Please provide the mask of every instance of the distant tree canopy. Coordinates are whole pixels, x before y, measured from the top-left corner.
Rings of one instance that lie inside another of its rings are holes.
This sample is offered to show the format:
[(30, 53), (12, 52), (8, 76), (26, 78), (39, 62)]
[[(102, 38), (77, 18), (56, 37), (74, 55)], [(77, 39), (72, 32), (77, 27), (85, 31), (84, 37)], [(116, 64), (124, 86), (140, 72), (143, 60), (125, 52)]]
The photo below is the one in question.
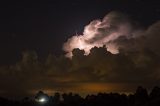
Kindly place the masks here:
[[(20, 101), (14, 101), (3, 98), (0, 98), (0, 105), (3, 106), (35, 106), (39, 105), (48, 106), (159, 106), (160, 104), (160, 88), (156, 86), (152, 90), (148, 95), (148, 93), (146, 89), (142, 87), (138, 87), (135, 93), (133, 94), (125, 95), (127, 94), (111, 93), (99, 93), (96, 95), (87, 95), (86, 97), (82, 97), (77, 94), (69, 93), (65, 93), (61, 94), (57, 92), (53, 96), (49, 96), (42, 91), (39, 91), (35, 96), (35, 98), (31, 99), (27, 97)], [(40, 98), (45, 98), (48, 100), (44, 102), (42, 102), (44, 101)], [(40, 101), (40, 102), (38, 101), (39, 99)]]

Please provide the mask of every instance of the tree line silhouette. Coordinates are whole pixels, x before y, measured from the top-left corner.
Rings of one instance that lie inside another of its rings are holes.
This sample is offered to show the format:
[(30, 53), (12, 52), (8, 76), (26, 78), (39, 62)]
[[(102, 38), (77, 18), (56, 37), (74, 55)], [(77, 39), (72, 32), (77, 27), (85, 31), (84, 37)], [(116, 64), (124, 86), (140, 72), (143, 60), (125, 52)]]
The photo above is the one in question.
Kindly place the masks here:
[[(38, 92), (33, 99), (26, 97), (23, 99), (19, 101), (8, 100), (8, 99), (0, 97), (0, 106), (160, 106), (160, 88), (156, 86), (156, 88), (155, 86), (149, 94), (146, 89), (140, 86), (139, 86), (134, 94), (128, 94), (130, 95), (115, 93), (99, 93), (96, 95), (88, 95), (84, 98), (83, 99), (80, 95), (71, 93), (63, 93), (65, 94), (56, 93), (52, 96), (49, 96), (41, 91)], [(43, 103), (36, 101), (41, 97), (45, 97), (46, 101)]]

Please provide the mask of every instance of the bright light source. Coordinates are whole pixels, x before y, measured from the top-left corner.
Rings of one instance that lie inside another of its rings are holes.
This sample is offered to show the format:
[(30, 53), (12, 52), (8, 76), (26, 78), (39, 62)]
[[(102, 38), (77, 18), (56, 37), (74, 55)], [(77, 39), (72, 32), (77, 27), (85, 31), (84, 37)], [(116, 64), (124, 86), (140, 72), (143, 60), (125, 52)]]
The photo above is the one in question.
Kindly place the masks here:
[(40, 98), (35, 100), (40, 103), (44, 103), (47, 102), (47, 99), (44, 97)]
[(46, 99), (45, 98), (41, 98), (40, 100), (39, 98), (39, 102), (43, 102), (42, 103), (46, 101)]

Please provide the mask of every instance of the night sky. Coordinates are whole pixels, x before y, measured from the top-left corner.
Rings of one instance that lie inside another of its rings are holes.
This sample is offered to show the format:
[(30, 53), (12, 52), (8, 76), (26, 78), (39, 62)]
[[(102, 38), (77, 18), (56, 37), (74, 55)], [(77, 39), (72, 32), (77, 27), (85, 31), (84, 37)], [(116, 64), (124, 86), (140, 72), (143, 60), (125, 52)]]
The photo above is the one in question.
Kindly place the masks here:
[[(160, 31), (160, 2), (157, 0), (49, 0), (35, 2), (33, 1), (23, 1), (7, 0), (0, 3), (0, 83), (0, 96), (20, 97), (28, 95), (32, 95), (39, 90), (43, 90), (48, 93), (51, 94), (57, 91), (62, 92), (77, 92), (81, 94), (116, 91), (117, 92), (133, 92), (137, 86), (141, 85), (146, 87), (149, 89), (156, 85), (160, 85)], [(90, 28), (86, 28), (87, 24)], [(72, 57), (68, 54), (72, 53)], [(95, 31), (92, 35), (91, 33)]]

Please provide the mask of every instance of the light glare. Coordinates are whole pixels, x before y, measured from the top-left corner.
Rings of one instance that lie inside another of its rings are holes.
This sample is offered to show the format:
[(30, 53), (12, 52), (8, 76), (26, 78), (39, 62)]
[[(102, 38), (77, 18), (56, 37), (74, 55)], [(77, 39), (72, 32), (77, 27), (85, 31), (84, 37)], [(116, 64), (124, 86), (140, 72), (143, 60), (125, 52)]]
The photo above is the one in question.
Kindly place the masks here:
[(46, 101), (46, 99), (45, 98), (41, 98), (37, 101), (41, 103), (47, 102)]

